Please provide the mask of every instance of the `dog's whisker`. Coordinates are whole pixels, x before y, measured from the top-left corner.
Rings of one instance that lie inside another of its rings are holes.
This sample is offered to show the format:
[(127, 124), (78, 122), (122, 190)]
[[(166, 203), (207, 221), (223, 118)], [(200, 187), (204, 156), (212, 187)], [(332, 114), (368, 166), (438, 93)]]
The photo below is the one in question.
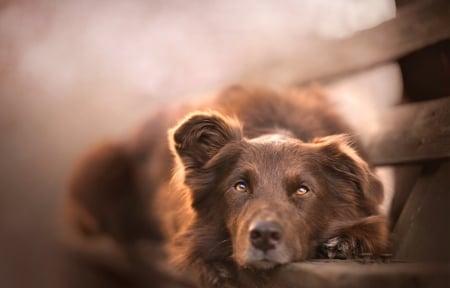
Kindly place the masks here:
[[(214, 252), (218, 249), (221, 248), (223, 249), (228, 248), (232, 248), (232, 244), (230, 239), (226, 239), (215, 244), (210, 250), (209, 248), (209, 253), (213, 253)], [(225, 243), (228, 246), (224, 246)]]

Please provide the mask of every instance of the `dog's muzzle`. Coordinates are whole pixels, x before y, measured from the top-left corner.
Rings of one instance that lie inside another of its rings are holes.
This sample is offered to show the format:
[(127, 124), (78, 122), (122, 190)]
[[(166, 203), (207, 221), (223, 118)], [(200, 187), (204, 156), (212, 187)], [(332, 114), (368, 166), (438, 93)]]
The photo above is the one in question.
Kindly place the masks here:
[(275, 249), (278, 247), (282, 239), (282, 228), (280, 224), (274, 221), (261, 220), (257, 220), (250, 224), (249, 231), (249, 240), (253, 247), (266, 253), (268, 250)]

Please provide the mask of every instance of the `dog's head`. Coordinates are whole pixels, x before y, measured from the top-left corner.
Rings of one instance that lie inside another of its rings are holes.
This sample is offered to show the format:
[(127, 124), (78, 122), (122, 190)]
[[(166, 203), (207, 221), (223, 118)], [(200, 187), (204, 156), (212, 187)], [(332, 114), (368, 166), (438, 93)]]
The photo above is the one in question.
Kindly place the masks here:
[(264, 135), (250, 140), (244, 137), (242, 127), (237, 119), (225, 117), (216, 111), (192, 113), (176, 127), (172, 129), (170, 135), (172, 149), (184, 171), (184, 183), (190, 190), (193, 209), (209, 228), (211, 225), (222, 226), (216, 229), (226, 229), (231, 238), (233, 259), (239, 266), (260, 269), (265, 269), (290, 262), (315, 257), (318, 246), (324, 241), (346, 231), (358, 239), (360, 233), (367, 249), (377, 249), (377, 229), (363, 228), (356, 229), (356, 223), (378, 214), (377, 207), (382, 199), (382, 187), (366, 163), (348, 143), (347, 137), (340, 135), (317, 139), (310, 143), (306, 143), (286, 133)]

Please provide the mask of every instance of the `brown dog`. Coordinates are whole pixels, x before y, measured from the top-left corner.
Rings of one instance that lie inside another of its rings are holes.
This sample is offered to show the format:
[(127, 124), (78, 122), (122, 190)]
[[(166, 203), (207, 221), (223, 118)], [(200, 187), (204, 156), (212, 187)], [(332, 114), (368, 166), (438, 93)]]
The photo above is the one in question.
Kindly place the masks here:
[[(74, 220), (77, 226), (109, 234), (120, 241), (130, 241), (144, 237), (156, 228), (165, 235), (171, 263), (185, 271), (193, 272), (197, 281), (204, 287), (225, 286), (243, 286), (239, 279), (249, 278), (244, 274), (258, 273), (290, 262), (322, 257), (351, 258), (365, 252), (377, 255), (386, 248), (388, 234), (385, 218), (379, 214), (378, 207), (383, 197), (382, 186), (352, 143), (349, 129), (318, 90), (314, 88), (302, 93), (287, 93), (283, 95), (264, 89), (235, 86), (226, 90), (214, 101), (189, 114), (175, 126), (174, 115), (168, 112), (150, 122), (140, 135), (127, 144), (115, 144), (113, 148), (102, 148), (87, 159), (75, 178), (72, 187), (72, 198), (77, 207)], [(100, 152), (118, 159), (94, 164), (93, 160)], [(85, 177), (83, 171), (95, 165), (94, 172)], [(168, 143), (164, 134), (171, 125)], [(94, 174), (109, 175), (100, 179)], [(176, 161), (171, 163), (170, 150)], [(113, 204), (115, 198), (121, 201)]]

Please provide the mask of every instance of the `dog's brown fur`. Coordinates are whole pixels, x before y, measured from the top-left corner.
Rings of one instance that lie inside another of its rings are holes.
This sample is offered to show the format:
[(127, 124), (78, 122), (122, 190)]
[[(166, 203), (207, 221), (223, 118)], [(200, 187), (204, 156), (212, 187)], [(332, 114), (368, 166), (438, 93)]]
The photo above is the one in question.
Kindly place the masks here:
[[(73, 222), (86, 233), (106, 233), (123, 243), (147, 237), (159, 238), (162, 233), (166, 240), (171, 262), (182, 270), (193, 272), (198, 282), (204, 287), (225, 286), (239, 286), (239, 275), (270, 269), (286, 263), (320, 257), (352, 258), (363, 252), (379, 255), (387, 245), (387, 228), (385, 218), (378, 213), (378, 207), (383, 197), (382, 186), (361, 156), (361, 150), (354, 139), (349, 136), (350, 130), (316, 87), (302, 93), (289, 92), (284, 95), (265, 89), (234, 86), (224, 91), (218, 98), (176, 123), (176, 113), (166, 112), (152, 120), (133, 141), (103, 147), (90, 155), (76, 174), (71, 187), (72, 206), (76, 206)], [(169, 129), (169, 141), (165, 135)]]

